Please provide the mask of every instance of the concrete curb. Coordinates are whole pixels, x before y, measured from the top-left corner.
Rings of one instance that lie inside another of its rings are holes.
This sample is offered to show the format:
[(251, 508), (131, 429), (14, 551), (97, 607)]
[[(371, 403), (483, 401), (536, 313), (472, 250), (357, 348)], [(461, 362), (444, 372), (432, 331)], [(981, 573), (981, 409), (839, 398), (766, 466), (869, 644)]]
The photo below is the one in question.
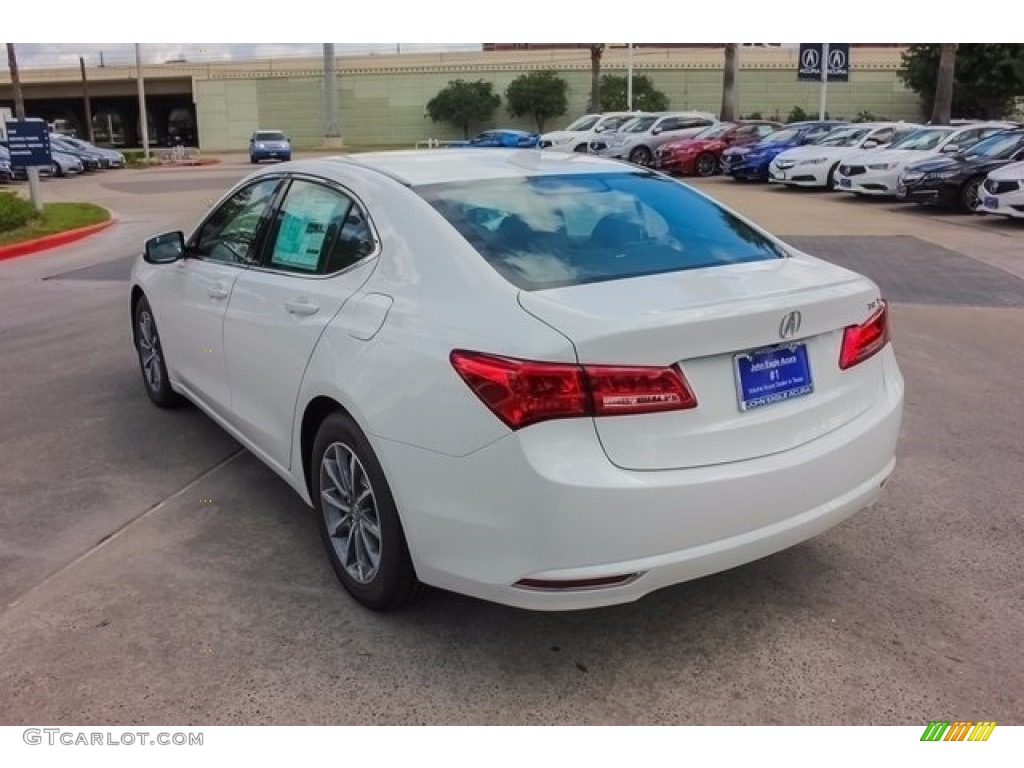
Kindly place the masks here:
[(114, 224), (116, 219), (112, 217), (106, 221), (78, 228), (8, 245), (0, 246), (0, 261), (46, 250), (81, 240)]

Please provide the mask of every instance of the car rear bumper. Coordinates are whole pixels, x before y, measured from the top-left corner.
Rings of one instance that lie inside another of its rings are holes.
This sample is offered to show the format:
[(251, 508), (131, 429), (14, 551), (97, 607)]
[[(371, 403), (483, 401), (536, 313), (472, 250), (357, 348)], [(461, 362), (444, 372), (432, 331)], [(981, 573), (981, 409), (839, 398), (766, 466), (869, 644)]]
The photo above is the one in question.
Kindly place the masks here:
[[(657, 589), (748, 563), (817, 535), (875, 501), (894, 466), (894, 452), (902, 415), (903, 382), (890, 346), (883, 351), (886, 383), (879, 400), (858, 418), (831, 433), (792, 450), (747, 461), (688, 469), (639, 472), (620, 469), (608, 461), (588, 420), (549, 421), (509, 435), (467, 456), (456, 458), (387, 440), (373, 440), (400, 509), (417, 573), (425, 583), (504, 604), (539, 610), (581, 609), (633, 601)], [(521, 580), (566, 581), (604, 579), (623, 576), (625, 583), (599, 588), (541, 589), (516, 586)]]

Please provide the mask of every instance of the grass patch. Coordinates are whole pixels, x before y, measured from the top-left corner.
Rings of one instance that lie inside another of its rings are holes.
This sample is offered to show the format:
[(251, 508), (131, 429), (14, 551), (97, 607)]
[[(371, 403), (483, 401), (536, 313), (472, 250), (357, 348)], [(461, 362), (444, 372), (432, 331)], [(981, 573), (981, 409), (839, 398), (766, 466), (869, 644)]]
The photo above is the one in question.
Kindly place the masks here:
[(72, 203), (62, 202), (44, 205), (43, 212), (26, 224), (15, 229), (0, 233), (0, 245), (8, 245), (107, 221), (110, 217), (109, 210), (90, 203)]

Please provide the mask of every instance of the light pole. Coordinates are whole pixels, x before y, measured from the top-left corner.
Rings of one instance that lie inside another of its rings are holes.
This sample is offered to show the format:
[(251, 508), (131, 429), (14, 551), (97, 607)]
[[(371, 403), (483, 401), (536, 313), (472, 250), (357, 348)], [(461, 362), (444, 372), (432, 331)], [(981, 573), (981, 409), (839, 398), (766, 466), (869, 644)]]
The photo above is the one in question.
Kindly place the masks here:
[(627, 47), (627, 111), (633, 111), (633, 44), (628, 42)]
[(148, 116), (146, 107), (143, 72), (142, 68), (141, 44), (136, 43), (135, 48), (137, 72), (137, 80), (140, 120), (141, 131), (144, 154), (144, 158), (148, 160), (150, 156), (148, 128)]

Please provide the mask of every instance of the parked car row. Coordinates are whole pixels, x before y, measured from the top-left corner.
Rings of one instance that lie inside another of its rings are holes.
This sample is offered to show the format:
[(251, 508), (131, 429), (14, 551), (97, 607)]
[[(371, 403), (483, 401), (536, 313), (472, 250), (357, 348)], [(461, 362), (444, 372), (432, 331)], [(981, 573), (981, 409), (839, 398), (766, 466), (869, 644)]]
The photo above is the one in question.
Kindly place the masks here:
[[(119, 151), (98, 147), (86, 141), (56, 133), (50, 133), (51, 165), (38, 168), (41, 177), (66, 177), (89, 171), (120, 168), (125, 166), (125, 156)], [(23, 168), (13, 168), (7, 142), (0, 142), (0, 183), (8, 183), (15, 180), (27, 180), (27, 171)]]
[(739, 121), (715, 125), (691, 137), (671, 140), (656, 149), (653, 167), (670, 174), (709, 176), (720, 171), (739, 181), (766, 181), (787, 186), (836, 190), (862, 196), (886, 197), (973, 213), (991, 213), (1024, 219), (1024, 125), (1006, 121), (959, 121), (947, 126), (894, 122), (845, 123), (838, 121), (809, 121), (782, 125), (768, 121)]

